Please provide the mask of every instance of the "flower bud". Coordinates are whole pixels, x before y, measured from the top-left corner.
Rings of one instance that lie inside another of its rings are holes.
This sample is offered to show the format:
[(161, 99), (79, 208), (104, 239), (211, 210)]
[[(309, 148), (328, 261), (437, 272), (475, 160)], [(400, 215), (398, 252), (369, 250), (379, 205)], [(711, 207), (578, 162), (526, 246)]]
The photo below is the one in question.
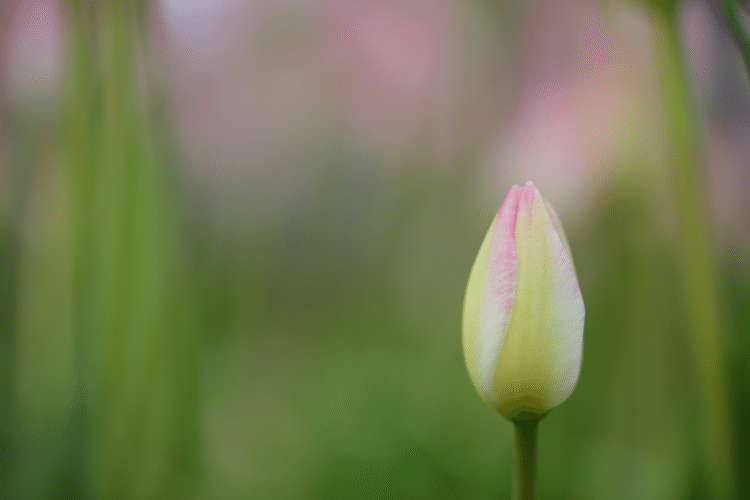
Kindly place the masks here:
[(544, 200), (533, 183), (529, 182), (522, 188), (514, 185), (509, 191), (483, 241), (468, 281), (463, 312), (463, 347), (465, 360), (473, 384), (484, 401), (509, 420), (540, 418), (568, 397), (576, 384), (580, 370), (584, 321), (584, 306), (567, 241), (558, 217), (551, 205)]

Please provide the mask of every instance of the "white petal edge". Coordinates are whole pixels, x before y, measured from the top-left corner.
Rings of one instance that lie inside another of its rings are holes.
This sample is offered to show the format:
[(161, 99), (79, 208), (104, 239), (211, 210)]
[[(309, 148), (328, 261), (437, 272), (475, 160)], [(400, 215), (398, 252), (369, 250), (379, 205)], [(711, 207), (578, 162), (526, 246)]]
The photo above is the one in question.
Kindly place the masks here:
[(563, 402), (573, 392), (579, 376), (582, 357), (582, 349), (585, 309), (568, 244), (558, 217), (552, 206), (545, 201), (547, 212), (547, 240), (549, 248), (551, 275), (551, 286), (553, 310), (549, 316), (553, 323), (549, 329), (551, 345), (554, 349), (550, 356), (551, 362), (551, 386), (548, 395), (548, 407), (552, 408)]

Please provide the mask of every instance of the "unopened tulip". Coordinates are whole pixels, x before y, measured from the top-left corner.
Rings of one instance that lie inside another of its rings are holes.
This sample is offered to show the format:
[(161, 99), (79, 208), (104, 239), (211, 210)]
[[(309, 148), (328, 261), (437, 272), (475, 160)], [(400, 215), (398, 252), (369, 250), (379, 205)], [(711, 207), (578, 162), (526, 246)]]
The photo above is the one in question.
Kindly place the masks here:
[(580, 370), (584, 319), (584, 306), (566, 237), (554, 209), (544, 200), (535, 186), (529, 181), (522, 189), (514, 185), (507, 194), (482, 244), (468, 281), (463, 312), (463, 351), (470, 376), (481, 398), (507, 419), (517, 421), (540, 418), (570, 395), (577, 381)]

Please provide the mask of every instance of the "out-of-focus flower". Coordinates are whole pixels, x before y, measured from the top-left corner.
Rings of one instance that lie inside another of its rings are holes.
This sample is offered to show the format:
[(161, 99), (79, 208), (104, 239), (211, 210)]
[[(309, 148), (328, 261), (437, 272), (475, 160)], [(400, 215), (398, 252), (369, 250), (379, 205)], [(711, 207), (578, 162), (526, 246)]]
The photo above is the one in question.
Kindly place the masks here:
[[(556, 2), (526, 4), (524, 50), (518, 54), (522, 88), (513, 116), (500, 130), (487, 156), (483, 184), (490, 200), (504, 194), (496, 191), (502, 178), (534, 178), (548, 200), (572, 220), (581, 221), (594, 212), (591, 208), (605, 190), (601, 187), (611, 180), (624, 157), (638, 147), (634, 142), (642, 139), (638, 130), (647, 115), (653, 78), (647, 63), (652, 49), (647, 43), (650, 35), (648, 17), (635, 6), (615, 4), (609, 11), (598, 4), (573, 0), (562, 5)], [(642, 54), (637, 43), (646, 45)]]
[[(334, 162), (357, 175), (390, 175), (395, 167), (406, 164), (426, 164), (442, 174), (460, 163), (457, 156), (484, 146), (502, 108), (508, 84), (496, 75), (503, 51), (497, 49), (501, 38), (470, 16), (471, 11), (450, 0), (412, 0), (379, 2), (332, 0), (162, 0), (152, 3), (154, 40), (151, 67), (170, 95), (176, 144), (184, 167), (224, 219), (251, 219), (262, 224), (285, 218), (315, 196)], [(482, 54), (466, 58), (461, 53)]]
[(701, 2), (694, 1), (685, 3), (681, 10), (680, 21), (685, 48), (686, 62), (691, 71), (691, 78), (697, 101), (702, 104), (716, 98), (710, 94), (720, 88), (719, 81), (722, 71), (722, 57), (718, 30), (709, 6)]
[(418, 0), (375, 2), (348, 0), (344, 2), (333, 2), (331, 12), (332, 19), (327, 51), (340, 80), (340, 87), (336, 89), (343, 108), (344, 117), (356, 132), (377, 148), (396, 150), (411, 147), (433, 134), (437, 134), (436, 125), (451, 119), (452, 105), (458, 96), (458, 76), (465, 70), (460, 65), (458, 38), (461, 20), (459, 12), (451, 2), (441, 1), (426, 3)]
[(212, 204), (225, 219), (241, 218), (242, 222), (276, 220), (293, 210), (314, 192), (320, 161), (316, 155), (326, 143), (329, 127), (321, 112), (325, 107), (320, 96), (318, 44), (314, 20), (322, 7), (310, 0), (256, 0), (244, 2), (233, 0), (164, 0), (154, 3), (154, 35), (161, 59), (153, 65), (154, 72), (162, 78), (171, 96), (176, 141), (183, 159), (182, 165), (212, 200)]
[(750, 172), (747, 167), (747, 160), (750, 150), (747, 138), (750, 131), (750, 122), (743, 127), (738, 124), (725, 131), (712, 123), (707, 131), (707, 155), (710, 168), (707, 173), (710, 186), (709, 194), (713, 210), (715, 235), (719, 241), (732, 247), (735, 251), (742, 250), (746, 252), (750, 251), (750, 228), (747, 223), (747, 215), (750, 211), (750, 200), (747, 189), (750, 184)]
[(9, 100), (18, 109), (28, 114), (43, 115), (55, 109), (60, 93), (61, 80), (64, 70), (64, 22), (60, 4), (55, 0), (31, 0), (18, 3), (10, 23), (6, 43), (6, 53), (7, 61), (6, 76)]
[(530, 181), (522, 189), (514, 185), (507, 195), (483, 242), (471, 272), (466, 292), (463, 314), (463, 351), (470, 377), (482, 399), (510, 421), (541, 417), (568, 397), (576, 384), (580, 369), (584, 320), (584, 306), (566, 237), (554, 208), (544, 200), (535, 186)]
[(695, 94), (696, 109), (705, 132), (705, 179), (709, 187), (706, 193), (712, 205), (714, 220), (714, 236), (722, 243), (729, 246), (731, 252), (750, 252), (750, 227), (747, 223), (747, 215), (750, 211), (750, 200), (747, 189), (750, 184), (750, 172), (747, 167), (750, 148), (747, 138), (750, 131), (750, 99), (746, 93), (747, 79), (732, 40), (728, 33), (722, 32), (721, 20), (712, 13), (709, 5), (694, 1), (685, 3), (681, 13), (681, 25), (685, 46), (687, 68)]

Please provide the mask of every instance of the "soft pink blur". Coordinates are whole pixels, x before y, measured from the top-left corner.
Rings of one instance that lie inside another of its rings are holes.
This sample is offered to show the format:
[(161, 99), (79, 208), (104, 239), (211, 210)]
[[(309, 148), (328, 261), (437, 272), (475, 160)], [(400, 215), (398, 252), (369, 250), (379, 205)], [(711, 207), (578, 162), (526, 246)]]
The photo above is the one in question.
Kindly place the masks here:
[(335, 88), (344, 116), (374, 148), (399, 149), (424, 140), (424, 136), (434, 132), (433, 125), (445, 121), (456, 96), (457, 74), (459, 53), (456, 39), (459, 19), (456, 5), (444, 0), (434, 2), (416, 1), (399, 1), (373, 2), (361, 0), (351, 1), (339, 1), (332, 2), (324, 49), (335, 59), (333, 70), (340, 80), (339, 86)]
[(465, 34), (478, 28), (455, 1), (426, 2), (419, 0), (380, 2), (330, 0), (317, 2), (308, 0), (225, 2), (163, 0), (155, 6), (154, 39), (162, 51), (152, 64), (170, 90), (177, 141), (193, 176), (217, 202), (262, 219), (291, 211), (315, 192), (329, 151), (336, 157), (354, 156), (349, 168), (368, 166), (388, 169), (402, 157), (417, 157), (441, 170), (455, 168), (457, 155), (485, 139), (492, 123), (497, 123), (504, 83), (475, 61), (470, 64), (461, 57), (468, 50), (486, 54), (491, 48), (482, 44), (493, 39), (466, 39)]
[[(642, 106), (637, 57), (619, 34), (617, 20), (599, 4), (581, 1), (562, 3), (552, 2), (537, 3), (527, 8), (525, 24), (529, 27), (523, 41), (525, 48), (518, 56), (523, 77), (521, 96), (509, 124), (501, 129), (486, 161), (488, 200), (498, 196), (497, 187), (512, 182), (524, 182), (531, 179), (546, 193), (547, 199), (567, 217), (575, 218), (588, 210), (617, 165), (618, 159), (630, 145)], [(629, 25), (638, 20), (627, 19)]]
[(315, 173), (302, 158), (316, 143), (324, 140), (313, 126), (321, 108), (316, 73), (320, 64), (309, 46), (318, 43), (313, 40), (308, 15), (313, 16), (317, 8), (311, 1), (212, 1), (164, 0), (154, 4), (154, 35), (158, 52), (151, 63), (165, 83), (171, 96), (174, 128), (183, 163), (224, 216), (248, 216), (262, 219), (281, 214), (305, 201), (315, 180)]
[[(565, 219), (585, 223), (616, 179), (632, 179), (652, 195), (655, 213), (666, 213), (668, 172), (661, 167), (663, 123), (654, 31), (645, 8), (632, 2), (601, 3), (576, 0), (562, 4), (550, 0), (523, 4), (513, 12), (516, 39), (508, 38), (502, 19), (488, 19), (487, 14), (456, 1), (272, 0), (162, 0), (154, 4), (154, 53), (150, 64), (170, 93), (176, 142), (191, 177), (225, 213), (270, 220), (296, 209), (317, 193), (329, 161), (343, 160), (346, 169), (378, 168), (386, 174), (411, 162), (430, 166), (429, 176), (460, 169), (477, 170), (476, 187), (482, 207), (494, 211), (504, 186), (532, 179)], [(743, 220), (749, 198), (736, 190), (746, 183), (741, 138), (748, 124), (715, 121), (710, 116), (725, 89), (727, 58), (720, 55), (735, 48), (723, 45), (712, 15), (701, 2), (686, 2), (682, 17), (688, 65), (694, 73), (696, 96), (707, 119), (707, 154), (714, 207), (721, 234), (750, 246)]]
[(750, 123), (747, 113), (750, 108), (750, 94), (747, 89), (748, 79), (736, 48), (719, 26), (713, 12), (703, 2), (691, 1), (684, 5), (681, 14), (684, 41), (686, 46), (686, 59), (695, 92), (697, 116), (706, 135), (704, 155), (704, 177), (708, 185), (707, 191), (714, 220), (714, 234), (721, 244), (728, 245), (745, 253), (750, 252), (750, 225), (747, 218), (750, 212)]
[(26, 0), (6, 7), (10, 20), (2, 45), (3, 49), (2, 58), (5, 62), (3, 80), (6, 86), (9, 103), (14, 107), (32, 116), (44, 115), (57, 108), (60, 99), (65, 59), (65, 34), (64, 19), (60, 3), (56, 0)]

